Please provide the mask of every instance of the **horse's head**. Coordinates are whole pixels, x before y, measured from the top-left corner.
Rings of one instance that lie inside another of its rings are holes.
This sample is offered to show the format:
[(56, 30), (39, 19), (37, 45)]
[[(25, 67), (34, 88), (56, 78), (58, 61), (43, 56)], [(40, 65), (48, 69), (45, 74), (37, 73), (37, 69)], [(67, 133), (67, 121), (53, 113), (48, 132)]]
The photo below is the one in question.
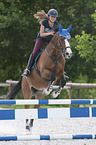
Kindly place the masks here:
[[(70, 27), (66, 29), (62, 29), (62, 27), (60, 23), (59, 28), (58, 36), (60, 48), (64, 50), (61, 51), (65, 51), (65, 57), (66, 59), (70, 59), (72, 56), (72, 52), (70, 46), (70, 42), (69, 42), (71, 38), (70, 34), (69, 33), (71, 29), (72, 25), (68, 26)], [(65, 43), (64, 44), (64, 42), (65, 42)]]

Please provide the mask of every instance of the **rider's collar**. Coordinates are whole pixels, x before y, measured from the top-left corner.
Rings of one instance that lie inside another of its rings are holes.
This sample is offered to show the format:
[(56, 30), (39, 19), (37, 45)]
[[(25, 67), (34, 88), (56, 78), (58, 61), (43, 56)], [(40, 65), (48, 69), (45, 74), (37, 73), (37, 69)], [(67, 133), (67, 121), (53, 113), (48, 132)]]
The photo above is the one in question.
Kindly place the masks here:
[(52, 23), (55, 23), (50, 20), (50, 19), (48, 20)]

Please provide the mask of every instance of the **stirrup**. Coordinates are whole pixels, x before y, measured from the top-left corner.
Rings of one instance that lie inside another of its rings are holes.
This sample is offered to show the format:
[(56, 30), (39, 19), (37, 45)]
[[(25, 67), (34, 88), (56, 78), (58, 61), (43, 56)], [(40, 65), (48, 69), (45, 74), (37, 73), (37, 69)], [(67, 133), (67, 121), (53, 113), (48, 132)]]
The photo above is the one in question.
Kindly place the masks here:
[(27, 77), (25, 78), (29, 77), (30, 73), (30, 70), (26, 68), (23, 73), (22, 76)]

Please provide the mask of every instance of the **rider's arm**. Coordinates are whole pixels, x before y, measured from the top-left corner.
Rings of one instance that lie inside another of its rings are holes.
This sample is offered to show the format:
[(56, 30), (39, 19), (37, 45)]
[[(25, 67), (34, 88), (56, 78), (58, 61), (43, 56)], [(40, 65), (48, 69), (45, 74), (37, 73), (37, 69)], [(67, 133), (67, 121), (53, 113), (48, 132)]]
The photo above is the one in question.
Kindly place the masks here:
[(50, 35), (54, 35), (54, 32), (50, 32), (46, 33), (44, 31), (44, 27), (41, 23), (40, 32), (40, 37), (45, 37)]

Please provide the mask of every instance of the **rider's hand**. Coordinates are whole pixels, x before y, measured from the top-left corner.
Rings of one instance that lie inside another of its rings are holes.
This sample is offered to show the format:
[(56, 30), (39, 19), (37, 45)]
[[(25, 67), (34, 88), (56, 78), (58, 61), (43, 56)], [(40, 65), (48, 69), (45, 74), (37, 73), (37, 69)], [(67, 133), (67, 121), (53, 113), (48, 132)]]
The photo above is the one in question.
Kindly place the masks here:
[(54, 35), (55, 33), (54, 32), (50, 32), (50, 35)]

